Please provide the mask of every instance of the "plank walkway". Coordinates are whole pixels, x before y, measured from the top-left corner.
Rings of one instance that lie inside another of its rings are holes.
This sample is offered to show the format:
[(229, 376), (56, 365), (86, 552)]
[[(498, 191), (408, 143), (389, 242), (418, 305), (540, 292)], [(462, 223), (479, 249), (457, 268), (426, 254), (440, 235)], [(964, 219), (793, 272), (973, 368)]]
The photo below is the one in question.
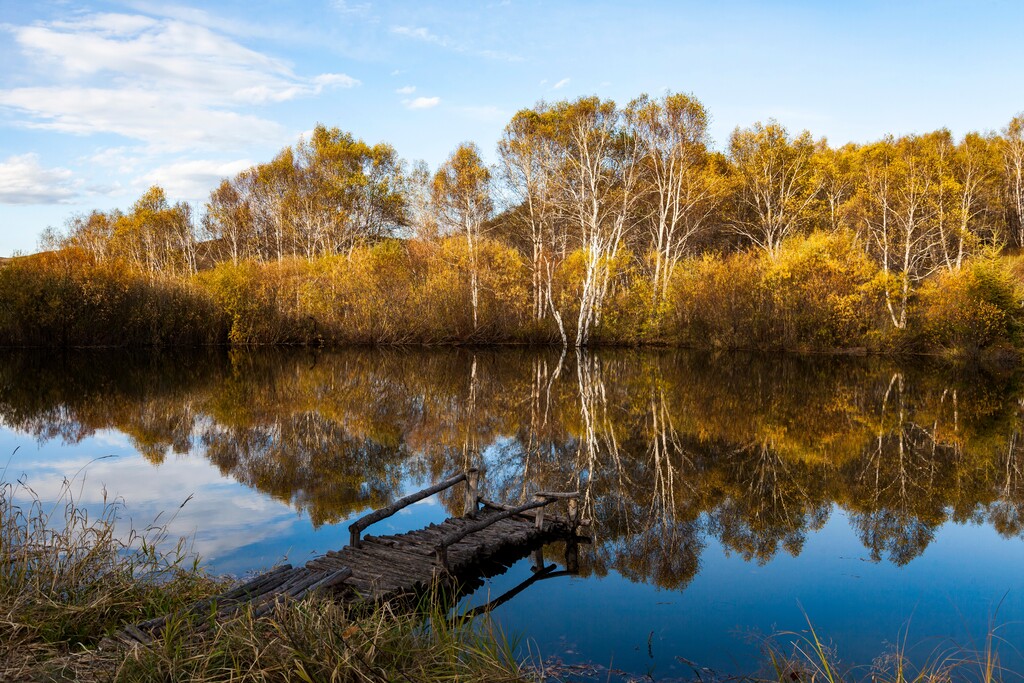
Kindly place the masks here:
[[(473, 469), (365, 515), (350, 526), (350, 545), (311, 560), (301, 566), (281, 565), (219, 596), (198, 602), (177, 615), (167, 615), (128, 627), (101, 643), (101, 647), (120, 647), (147, 644), (160, 635), (170, 616), (195, 619), (201, 629), (208, 628), (214, 620), (223, 620), (249, 606), (257, 617), (269, 612), (283, 599), (297, 600), (316, 592), (328, 592), (333, 599), (347, 603), (388, 600), (443, 588), (456, 592), (479, 586), (482, 577), (493, 576), (547, 540), (565, 538), (576, 543), (578, 527), (588, 523), (578, 518), (575, 493), (538, 493), (532, 502), (515, 507), (482, 500), (477, 494), (479, 473)], [(467, 515), (401, 534), (362, 537), (362, 530), (409, 505), (465, 481)], [(557, 516), (544, 511), (548, 505), (563, 500), (568, 502), (568, 516)], [(538, 569), (545, 575), (551, 572), (541, 561)]]

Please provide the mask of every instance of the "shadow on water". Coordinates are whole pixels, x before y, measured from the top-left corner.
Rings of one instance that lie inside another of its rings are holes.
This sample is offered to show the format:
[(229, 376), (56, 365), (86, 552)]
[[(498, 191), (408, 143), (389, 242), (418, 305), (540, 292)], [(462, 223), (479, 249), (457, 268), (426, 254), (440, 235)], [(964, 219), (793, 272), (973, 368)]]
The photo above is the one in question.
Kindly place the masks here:
[[(924, 555), (942, 526), (952, 523), (990, 528), (1006, 539), (1024, 536), (1024, 398), (1019, 375), (870, 358), (724, 355), (677, 351), (605, 351), (594, 353), (522, 350), (390, 350), (318, 351), (279, 350), (152, 353), (104, 352), (4, 352), (0, 357), (0, 420), (9, 430), (72, 446), (103, 429), (121, 431), (144, 458), (157, 465), (176, 453), (202, 455), (228, 477), (306, 514), (314, 527), (340, 522), (363, 510), (388, 504), (413, 482), (430, 481), (473, 466), (486, 467), (483, 495), (510, 503), (526, 501), (537, 490), (580, 490), (584, 516), (591, 518), (594, 543), (579, 554), (577, 571), (585, 578), (611, 575), (670, 591), (684, 591), (700, 573), (710, 546), (758, 567), (784, 556), (799, 557), (810, 539), (840, 513), (870, 562), (904, 567)], [(462, 499), (453, 494), (440, 500), (447, 514), (460, 514)]]

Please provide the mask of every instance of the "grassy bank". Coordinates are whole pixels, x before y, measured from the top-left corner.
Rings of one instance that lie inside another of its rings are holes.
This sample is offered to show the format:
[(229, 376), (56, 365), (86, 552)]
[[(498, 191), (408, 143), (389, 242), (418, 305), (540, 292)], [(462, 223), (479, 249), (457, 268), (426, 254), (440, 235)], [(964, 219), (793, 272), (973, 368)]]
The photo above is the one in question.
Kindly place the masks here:
[[(538, 318), (530, 301), (531, 271), (519, 251), (486, 239), (477, 246), (478, 294), (474, 319), (466, 245), (457, 238), (426, 240), (390, 240), (338, 255), (307, 259), (291, 257), (269, 262), (222, 262), (195, 275), (145, 274), (94, 261), (85, 253), (71, 249), (16, 260), (0, 268), (0, 345), (58, 347), (120, 345), (385, 344), (561, 344), (560, 320), (569, 340), (574, 339), (583, 283), (583, 256), (571, 254), (552, 275), (548, 312)], [(819, 232), (786, 241), (775, 255), (752, 249), (685, 259), (673, 269), (663, 298), (653, 298), (648, 277), (625, 253), (608, 266), (613, 275), (588, 345), (669, 345), (729, 349), (791, 350), (805, 352), (859, 351), (892, 354), (937, 354), (955, 357), (1015, 357), (1024, 346), (1024, 277), (1019, 256), (978, 256), (956, 270), (939, 270), (914, 285), (903, 317), (893, 305), (901, 286), (866, 256), (853, 234)]]
[(106, 504), (97, 518), (71, 500), (69, 485), (56, 505), (43, 505), (28, 487), (5, 482), (0, 485), (0, 681), (456, 681), (518, 681), (526, 678), (512, 654), (515, 646), (485, 622), (467, 623), (446, 618), (444, 610), (401, 611), (386, 604), (354, 616), (324, 597), (281, 606), (259, 619), (248, 612), (206, 629), (202, 620), (172, 619), (161, 638), (145, 649), (100, 649), (103, 638), (129, 624), (182, 609), (196, 600), (223, 592), (230, 580), (207, 577), (182, 544), (169, 543), (160, 526), (122, 536), (114, 532), (119, 504)]

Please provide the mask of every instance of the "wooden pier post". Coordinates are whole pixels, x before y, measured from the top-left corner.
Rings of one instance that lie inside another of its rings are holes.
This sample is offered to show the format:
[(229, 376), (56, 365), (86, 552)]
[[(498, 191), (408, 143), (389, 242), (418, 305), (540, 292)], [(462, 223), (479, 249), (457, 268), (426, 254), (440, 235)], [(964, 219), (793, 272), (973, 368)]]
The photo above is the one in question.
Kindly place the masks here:
[(480, 472), (478, 468), (472, 468), (467, 470), (466, 487), (465, 512), (466, 517), (473, 519), (477, 518), (479, 494), (479, 484)]
[[(536, 509), (535, 516), (535, 521), (536, 529), (543, 532), (544, 514), (544, 507), (542, 506)], [(539, 503), (545, 501), (546, 497), (540, 494), (535, 494), (533, 497), (534, 501)]]
[(574, 533), (572, 537), (566, 541), (565, 556), (565, 563), (566, 571), (572, 574), (577, 574), (579, 570), (579, 562), (578, 543)]

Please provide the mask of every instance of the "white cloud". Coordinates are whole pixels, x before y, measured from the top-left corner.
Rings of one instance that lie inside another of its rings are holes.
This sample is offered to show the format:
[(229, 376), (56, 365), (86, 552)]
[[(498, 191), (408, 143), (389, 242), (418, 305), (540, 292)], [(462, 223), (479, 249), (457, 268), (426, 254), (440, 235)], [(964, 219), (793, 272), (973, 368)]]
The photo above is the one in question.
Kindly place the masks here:
[(43, 168), (36, 154), (30, 153), (9, 157), (0, 163), (0, 204), (42, 204), (69, 203), (76, 197), (79, 183), (75, 180), (72, 171), (62, 168)]
[(96, 165), (111, 169), (115, 169), (118, 173), (125, 174), (130, 174), (134, 172), (139, 162), (139, 157), (134, 155), (139, 150), (129, 150), (129, 148), (121, 146), (101, 149), (83, 160), (92, 165)]
[(563, 78), (554, 84), (552, 87), (553, 90), (557, 90), (562, 88), (569, 84), (571, 79), (569, 78)]
[(416, 86), (405, 86), (395, 90), (396, 94), (406, 95), (410, 95), (416, 91)]
[(331, 4), (335, 10), (344, 15), (357, 15), (364, 16), (370, 13), (372, 9), (371, 3), (367, 2), (356, 3), (343, 0), (333, 0)]
[(403, 100), (403, 104), (405, 104), (406, 108), (413, 110), (428, 109), (437, 106), (440, 102), (440, 97), (418, 97), (411, 100)]
[(186, 149), (192, 147), (235, 148), (249, 143), (255, 138), (279, 137), (283, 130), (274, 122), (239, 110), (247, 107), (319, 95), (327, 88), (358, 86), (357, 80), (345, 74), (327, 73), (309, 77), (298, 76), (282, 61), (250, 49), (208, 27), (182, 20), (123, 14), (91, 14), (68, 20), (9, 28), (22, 51), (46, 68), (54, 83), (41, 86), (0, 90), (0, 105), (20, 114), (20, 125), (77, 134), (112, 133), (139, 140), (159, 149)]
[(390, 31), (395, 34), (411, 38), (443, 47), (449, 46), (449, 40), (433, 33), (428, 29), (424, 27), (393, 26)]
[(178, 151), (191, 148), (233, 149), (247, 146), (255, 139), (277, 139), (283, 135), (283, 129), (275, 122), (252, 115), (210, 107), (172, 95), (147, 89), (126, 88), (118, 90), (74, 87), (60, 88), (38, 87), (0, 91), (0, 105), (8, 106), (31, 116), (20, 124), (26, 127), (84, 135), (103, 132), (110, 132), (148, 143), (151, 151)]
[(245, 159), (231, 161), (203, 160), (181, 161), (161, 166), (142, 176), (143, 186), (160, 185), (170, 197), (193, 201), (204, 201), (208, 198), (210, 191), (218, 185), (223, 178), (233, 176), (253, 165), (252, 161)]

